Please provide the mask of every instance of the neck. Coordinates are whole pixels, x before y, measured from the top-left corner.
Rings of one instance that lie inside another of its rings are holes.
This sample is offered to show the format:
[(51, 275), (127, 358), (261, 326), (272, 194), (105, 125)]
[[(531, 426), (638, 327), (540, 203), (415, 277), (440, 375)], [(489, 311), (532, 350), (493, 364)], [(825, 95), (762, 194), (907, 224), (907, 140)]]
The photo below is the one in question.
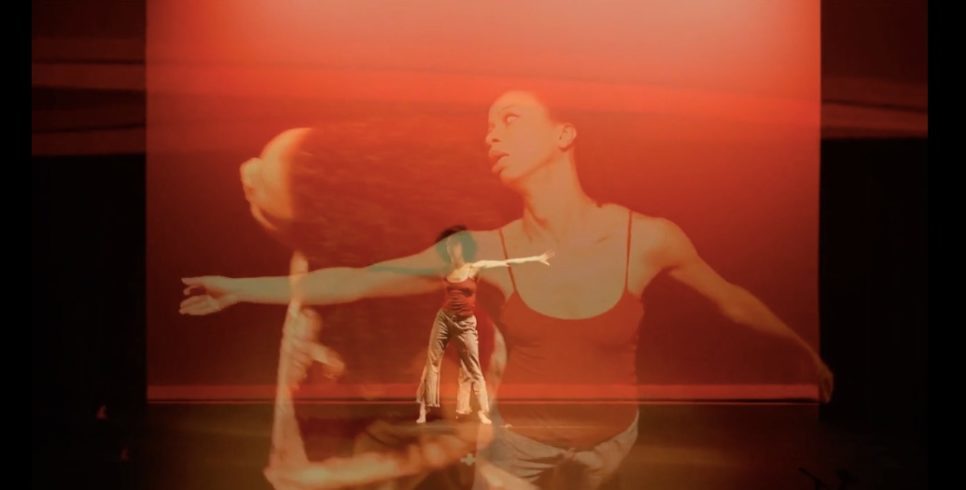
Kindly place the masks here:
[(543, 166), (531, 175), (521, 187), (521, 194), (524, 200), (524, 210), (522, 222), (524, 231), (532, 241), (550, 242), (546, 244), (556, 248), (569, 241), (584, 228), (590, 215), (599, 208), (598, 204), (585, 193), (577, 175), (572, 155), (564, 154), (559, 160)]

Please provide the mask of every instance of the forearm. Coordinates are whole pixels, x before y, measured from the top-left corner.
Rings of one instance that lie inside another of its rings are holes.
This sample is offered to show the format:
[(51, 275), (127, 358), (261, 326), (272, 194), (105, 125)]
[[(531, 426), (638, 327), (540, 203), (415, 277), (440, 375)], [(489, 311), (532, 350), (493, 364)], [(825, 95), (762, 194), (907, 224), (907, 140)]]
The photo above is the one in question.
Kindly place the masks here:
[(544, 256), (529, 256), (531, 257), (514, 258), (505, 260), (507, 264), (521, 264), (533, 262), (539, 262)]
[(297, 285), (301, 305), (328, 305), (346, 303), (368, 298), (399, 296), (428, 293), (438, 288), (438, 280), (444, 273), (444, 265), (437, 257), (436, 251), (431, 248), (418, 254), (381, 262), (365, 267), (333, 267), (320, 269), (310, 272), (299, 278), (285, 276), (233, 279), (227, 293), (232, 294), (240, 301), (267, 304), (288, 304), (293, 298), (293, 283)]
[(729, 307), (724, 308), (726, 316), (736, 323), (764, 334), (788, 341), (802, 348), (812, 357), (816, 357), (817, 353), (799, 334), (792, 329), (775, 314), (761, 301), (751, 293), (741, 288), (737, 288)]
[(301, 294), (301, 305), (322, 305), (335, 304), (348, 301), (347, 296), (351, 294), (352, 275), (359, 275), (351, 268), (338, 267), (321, 269), (308, 273), (302, 278), (294, 281), (288, 276), (246, 278), (234, 279), (234, 290), (240, 301), (244, 302), (264, 304), (289, 304), (293, 299), (293, 282), (297, 284)]
[(291, 289), (290, 278), (286, 276), (271, 277), (241, 278), (232, 279), (232, 285), (231, 289), (240, 302), (256, 303), (263, 304), (288, 304), (291, 300)]
[[(295, 282), (300, 290), (301, 304), (319, 306), (346, 303), (367, 298), (397, 296), (426, 293), (434, 289), (436, 283), (429, 276), (407, 272), (385, 270), (377, 265), (364, 268), (337, 267), (321, 269), (309, 273)], [(265, 304), (288, 304), (293, 298), (293, 281), (287, 276), (234, 279), (233, 290), (241, 302)]]

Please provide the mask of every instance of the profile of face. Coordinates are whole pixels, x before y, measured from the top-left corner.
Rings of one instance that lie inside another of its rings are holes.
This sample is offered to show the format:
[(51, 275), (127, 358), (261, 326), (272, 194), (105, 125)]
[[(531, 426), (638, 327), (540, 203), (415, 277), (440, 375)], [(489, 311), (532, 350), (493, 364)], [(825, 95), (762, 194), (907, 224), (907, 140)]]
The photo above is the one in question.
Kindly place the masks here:
[(253, 217), (269, 233), (278, 233), (284, 222), (292, 222), (294, 215), (294, 208), (289, 176), (291, 156), (310, 129), (304, 128), (286, 130), (274, 138), (265, 146), (260, 156), (250, 159), (242, 164), (240, 168), (241, 183)]
[(533, 94), (523, 91), (509, 91), (498, 97), (489, 110), (488, 121), (488, 128), (485, 138), (492, 172), (497, 175), (504, 184), (511, 185), (519, 182), (545, 166), (559, 160), (559, 157), (572, 148), (576, 133), (572, 125), (555, 121), (546, 106)]

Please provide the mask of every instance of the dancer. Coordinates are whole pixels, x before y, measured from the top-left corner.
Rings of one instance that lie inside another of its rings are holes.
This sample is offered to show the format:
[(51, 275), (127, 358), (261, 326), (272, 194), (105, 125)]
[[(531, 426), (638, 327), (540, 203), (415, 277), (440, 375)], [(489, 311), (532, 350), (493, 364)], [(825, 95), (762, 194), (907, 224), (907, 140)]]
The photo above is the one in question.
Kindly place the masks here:
[[(439, 385), (441, 365), (446, 346), (450, 338), (455, 338), (459, 343), (461, 389), (468, 388), (476, 399), (479, 409), (476, 413), (481, 423), (491, 424), (487, 415), (489, 405), (486, 387), (479, 357), (478, 336), (475, 313), (478, 276), (481, 270), (533, 262), (538, 262), (549, 266), (548, 259), (552, 257), (551, 253), (517, 259), (465, 261), (464, 250), (470, 257), (475, 246), (463, 226), (459, 225), (443, 231), (436, 241), (443, 245), (452, 270), (443, 278), (444, 294), (443, 303), (434, 321), (430, 336), (426, 362), (416, 397), (419, 408), (417, 423), (426, 423), (427, 407), (436, 408), (440, 407)], [(466, 415), (471, 411), (467, 400), (466, 406), (457, 406), (457, 415)]]

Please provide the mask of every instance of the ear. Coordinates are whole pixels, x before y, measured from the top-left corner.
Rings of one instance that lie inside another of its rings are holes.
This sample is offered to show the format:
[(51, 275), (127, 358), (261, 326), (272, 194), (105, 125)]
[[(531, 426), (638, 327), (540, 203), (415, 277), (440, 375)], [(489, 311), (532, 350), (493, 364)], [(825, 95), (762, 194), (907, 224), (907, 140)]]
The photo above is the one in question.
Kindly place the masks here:
[(570, 123), (560, 123), (558, 131), (558, 147), (563, 150), (569, 150), (574, 145), (577, 135), (576, 127)]

